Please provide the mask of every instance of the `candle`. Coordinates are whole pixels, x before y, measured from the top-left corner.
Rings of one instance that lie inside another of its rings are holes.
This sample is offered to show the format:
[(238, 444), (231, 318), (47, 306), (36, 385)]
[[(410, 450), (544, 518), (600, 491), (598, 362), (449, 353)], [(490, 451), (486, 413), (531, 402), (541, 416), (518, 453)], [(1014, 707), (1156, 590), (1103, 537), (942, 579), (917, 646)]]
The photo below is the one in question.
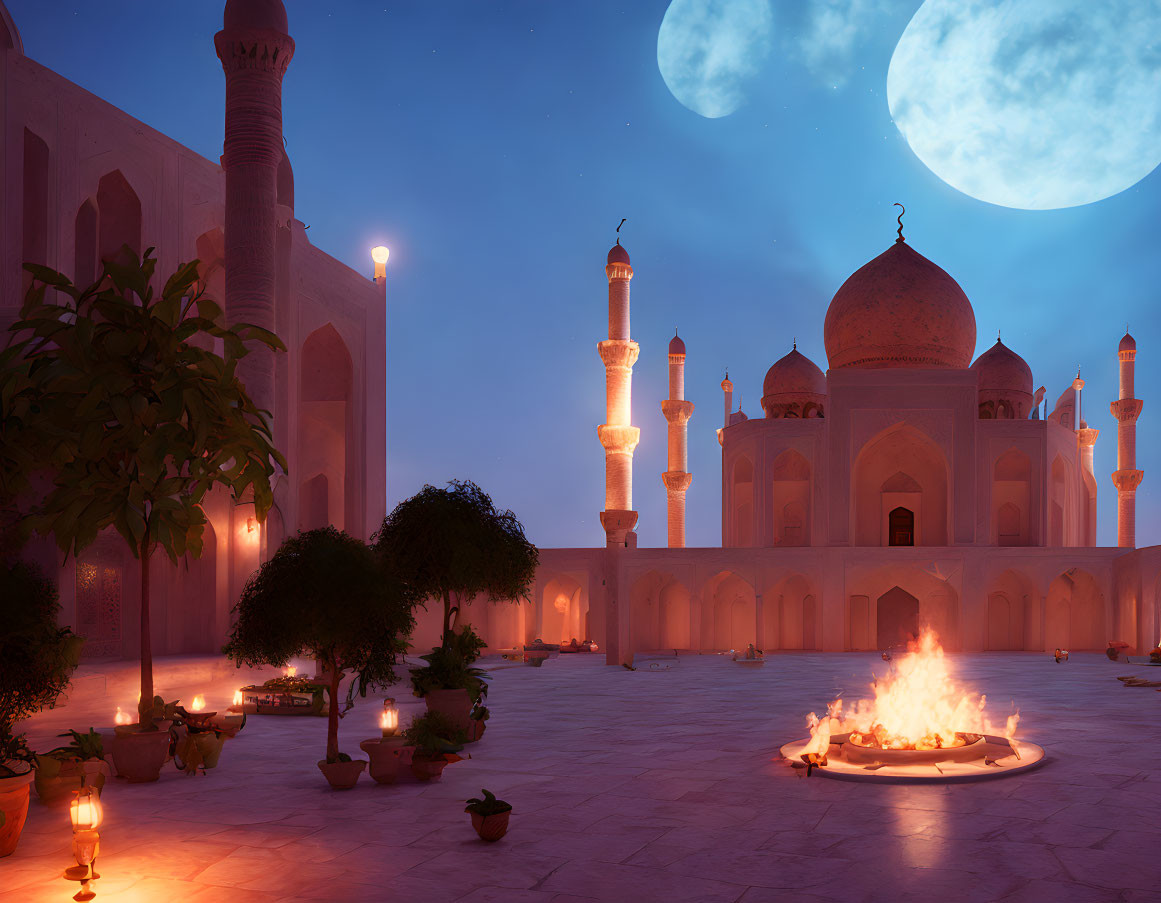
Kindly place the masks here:
[(242, 691), (239, 689), (234, 692), (232, 705), (235, 707), (241, 707), (244, 703), (244, 699)]
[(205, 702), (204, 695), (198, 693), (194, 698), (190, 705), (190, 711), (197, 712), (204, 710), (206, 706)]
[(125, 713), (118, 705), (115, 715), (115, 725), (126, 725), (131, 723), (131, 716), (127, 713)]
[(394, 735), (398, 725), (398, 710), (394, 708), (387, 708), (385, 707), (380, 719), (380, 725), (383, 737), (386, 738)]

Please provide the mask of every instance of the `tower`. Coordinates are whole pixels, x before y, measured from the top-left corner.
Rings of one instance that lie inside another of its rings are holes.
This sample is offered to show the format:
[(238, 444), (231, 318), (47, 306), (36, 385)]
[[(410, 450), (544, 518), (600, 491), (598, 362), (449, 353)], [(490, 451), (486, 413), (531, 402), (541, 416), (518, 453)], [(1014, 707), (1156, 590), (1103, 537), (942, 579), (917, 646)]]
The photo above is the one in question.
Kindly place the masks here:
[[(249, 323), (274, 332), (275, 328), (277, 178), (283, 152), (281, 88), (283, 77), (296, 46), (288, 34), (287, 16), (281, 0), (227, 0), (222, 29), (215, 37), (215, 47), (226, 77), (225, 130), (222, 164), (226, 178), (225, 244), (225, 308), (231, 323)], [(274, 351), (258, 346), (238, 364), (238, 373), (258, 407), (274, 411)]]
[(1134, 379), (1136, 344), (1132, 336), (1126, 333), (1119, 344), (1120, 388), (1119, 399), (1110, 405), (1111, 414), (1118, 420), (1118, 468), (1112, 475), (1112, 480), (1118, 491), (1118, 547), (1135, 548), (1135, 493), (1143, 477), (1143, 472), (1136, 469), (1135, 454), (1136, 423), (1144, 403), (1134, 397)]
[(684, 398), (684, 373), (686, 350), (684, 343), (675, 333), (668, 350), (669, 384), (669, 398), (661, 402), (662, 411), (668, 423), (668, 469), (662, 476), (667, 492), (667, 537), (669, 548), (685, 548), (685, 496), (692, 478), (688, 471), (687, 424), (695, 406)]
[(630, 284), (633, 274), (628, 253), (618, 242), (608, 253), (606, 271), (609, 289), (608, 339), (599, 343), (598, 350), (606, 369), (607, 422), (598, 427), (598, 436), (606, 456), (606, 489), (605, 510), (599, 514), (609, 547), (625, 546), (638, 518), (638, 513), (632, 509), (632, 465), (633, 453), (639, 441), (640, 431), (631, 425), (631, 392), (632, 368), (639, 356), (639, 345), (630, 338)]
[(732, 411), (733, 389), (733, 383), (729, 378), (727, 369), (721, 387), (723, 392), (724, 410), (723, 427), (716, 432), (720, 446), (724, 443), (723, 434), (723, 430), (730, 425), (730, 420)]

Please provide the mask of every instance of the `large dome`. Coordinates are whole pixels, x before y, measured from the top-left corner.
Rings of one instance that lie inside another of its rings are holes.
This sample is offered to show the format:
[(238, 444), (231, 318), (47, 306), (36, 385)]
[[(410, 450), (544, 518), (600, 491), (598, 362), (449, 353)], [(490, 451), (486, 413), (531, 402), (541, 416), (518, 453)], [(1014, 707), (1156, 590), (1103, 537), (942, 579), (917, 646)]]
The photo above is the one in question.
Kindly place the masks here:
[(944, 270), (899, 240), (894, 245), (852, 274), (835, 294), (825, 317), (824, 338), (830, 368), (968, 368), (975, 347), (976, 327), (972, 305), (958, 284)]

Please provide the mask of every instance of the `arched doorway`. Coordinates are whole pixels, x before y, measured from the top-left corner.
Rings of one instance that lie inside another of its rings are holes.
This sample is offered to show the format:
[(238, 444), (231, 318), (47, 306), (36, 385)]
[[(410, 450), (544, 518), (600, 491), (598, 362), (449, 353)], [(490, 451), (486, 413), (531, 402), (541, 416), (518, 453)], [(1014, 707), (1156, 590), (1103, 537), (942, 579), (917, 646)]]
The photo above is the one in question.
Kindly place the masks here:
[(357, 498), (358, 487), (352, 451), (356, 446), (352, 413), (352, 359), (345, 343), (334, 326), (329, 323), (311, 333), (303, 344), (299, 361), (300, 373), (300, 389), (298, 451), (297, 472), (306, 476), (300, 486), (298, 524), (314, 527), (330, 524), (353, 533), (360, 530)]
[(907, 644), (918, 636), (919, 628), (919, 600), (896, 585), (877, 599), (877, 644), (880, 649), (887, 649)]
[(890, 511), (888, 517), (889, 546), (914, 546), (915, 520), (914, 512), (904, 507), (896, 507)]
[(915, 428), (905, 424), (898, 424), (870, 439), (859, 452), (854, 465), (851, 484), (854, 544), (861, 546), (886, 546), (891, 544), (889, 514), (899, 507), (912, 512), (911, 546), (947, 546), (950, 508), (948, 468), (945, 454), (933, 440)]
[(1085, 571), (1073, 567), (1052, 581), (1047, 597), (1045, 617), (1045, 649), (1093, 650), (1104, 649), (1109, 637), (1105, 636), (1105, 600), (1096, 579)]

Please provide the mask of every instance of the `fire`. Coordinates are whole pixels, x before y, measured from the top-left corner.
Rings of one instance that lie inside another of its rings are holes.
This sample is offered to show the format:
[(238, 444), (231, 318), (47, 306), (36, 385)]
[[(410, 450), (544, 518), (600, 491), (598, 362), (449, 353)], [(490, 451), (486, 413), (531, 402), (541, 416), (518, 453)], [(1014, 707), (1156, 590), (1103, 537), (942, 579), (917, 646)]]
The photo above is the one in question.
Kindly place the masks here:
[(242, 691), (240, 689), (235, 691), (233, 697), (232, 706), (242, 706), (244, 703), (244, 699)]
[(199, 694), (195, 696), (190, 705), (190, 711), (199, 712), (205, 709), (206, 705), (204, 695)]
[(287, 665), (284, 670), (284, 675), (287, 677), (292, 677), (296, 676), (297, 670), (296, 666), (292, 665)]
[(123, 711), (118, 705), (115, 715), (115, 725), (126, 725), (132, 723), (132, 719), (130, 715)]
[(850, 743), (863, 747), (928, 750), (962, 746), (967, 742), (962, 735), (971, 733), (1003, 736), (1012, 742), (1019, 719), (1019, 714), (1010, 715), (1002, 729), (992, 725), (985, 713), (986, 697), (960, 688), (954, 682), (943, 650), (934, 632), (926, 629), (905, 655), (893, 661), (888, 675), (871, 683), (874, 699), (861, 699), (845, 709), (841, 697), (830, 703), (824, 718), (811, 713), (808, 720), (812, 736), (802, 753), (825, 755), (832, 735), (850, 732)]

